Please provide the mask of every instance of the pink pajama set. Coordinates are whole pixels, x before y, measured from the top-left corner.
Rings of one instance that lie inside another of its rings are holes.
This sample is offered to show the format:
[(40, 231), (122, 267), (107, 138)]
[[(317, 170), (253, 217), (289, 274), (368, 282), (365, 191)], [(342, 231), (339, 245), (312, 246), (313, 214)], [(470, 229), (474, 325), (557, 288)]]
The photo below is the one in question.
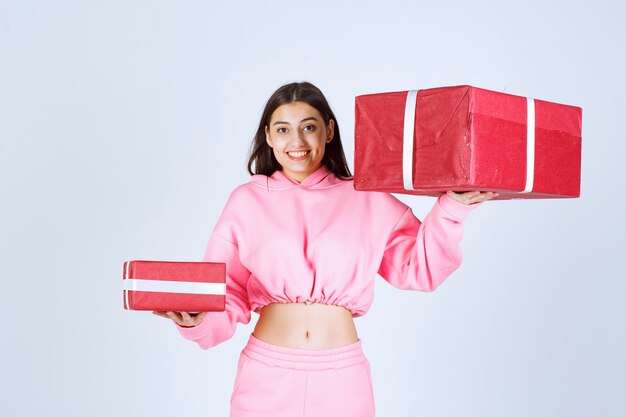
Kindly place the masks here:
[[(192, 328), (177, 327), (182, 335), (207, 349), (233, 337), (237, 323), (249, 324), (252, 311), (259, 313), (261, 308), (269, 303), (312, 302), (342, 306), (349, 310), (354, 318), (365, 315), (373, 301), (374, 278), (378, 274), (396, 288), (431, 292), (461, 264), (460, 243), (463, 231), (462, 222), (468, 213), (478, 205), (463, 205), (444, 195), (439, 197), (430, 213), (420, 222), (409, 207), (388, 193), (355, 191), (352, 180), (340, 180), (325, 167), (321, 167), (299, 184), (277, 170), (272, 176), (254, 175), (249, 183), (240, 186), (233, 191), (211, 235), (204, 257), (204, 261), (225, 262), (227, 266), (227, 290), (225, 312), (208, 312), (201, 324)], [(231, 401), (231, 417), (365, 417), (374, 415), (374, 401), (369, 364), (362, 351), (361, 340), (338, 348), (318, 350), (296, 349), (277, 346), (251, 336), (241, 353)]]

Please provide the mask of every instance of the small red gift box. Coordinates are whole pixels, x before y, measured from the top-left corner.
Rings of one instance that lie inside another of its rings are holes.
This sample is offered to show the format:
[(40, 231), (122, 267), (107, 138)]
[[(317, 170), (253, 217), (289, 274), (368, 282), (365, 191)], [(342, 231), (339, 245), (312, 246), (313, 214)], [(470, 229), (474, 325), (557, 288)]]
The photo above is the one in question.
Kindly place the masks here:
[(197, 262), (181, 262), (135, 260), (124, 262), (123, 268), (124, 292), (124, 308), (130, 310), (180, 311), (191, 312), (214, 311), (223, 311), (225, 306), (226, 283), (225, 285), (226, 267), (225, 263)]
[(459, 191), (483, 190), (499, 192), (499, 199), (522, 198), (553, 198), (578, 197), (580, 192), (581, 136), (582, 108), (533, 99), (466, 86), (456, 86), (418, 90), (364, 95), (356, 97), (355, 131), (355, 164), (354, 187), (358, 190), (371, 190), (420, 195), (438, 195), (448, 190)]

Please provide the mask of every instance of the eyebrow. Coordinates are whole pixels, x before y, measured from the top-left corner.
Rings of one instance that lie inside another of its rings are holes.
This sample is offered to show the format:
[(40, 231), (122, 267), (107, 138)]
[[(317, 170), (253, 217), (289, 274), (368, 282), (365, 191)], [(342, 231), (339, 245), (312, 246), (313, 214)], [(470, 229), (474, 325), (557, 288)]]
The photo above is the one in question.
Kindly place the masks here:
[[(315, 117), (308, 117), (301, 120), (300, 123), (311, 120), (317, 121), (319, 120)], [(289, 124), (288, 122), (282, 121), (277, 121), (273, 123), (273, 125), (280, 124)]]

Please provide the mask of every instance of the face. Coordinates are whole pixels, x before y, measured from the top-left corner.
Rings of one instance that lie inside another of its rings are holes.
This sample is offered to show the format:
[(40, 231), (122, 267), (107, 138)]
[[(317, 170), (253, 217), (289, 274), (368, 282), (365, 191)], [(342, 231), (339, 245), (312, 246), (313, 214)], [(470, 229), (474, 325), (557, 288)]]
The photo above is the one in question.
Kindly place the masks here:
[(273, 151), (275, 157), (282, 167), (283, 173), (296, 181), (301, 182), (309, 175), (321, 166), (326, 144), (332, 140), (334, 128), (334, 122), (331, 118), (327, 126), (318, 110), (306, 103), (297, 101), (279, 106), (273, 113), (270, 119), (269, 125), (265, 127), (266, 141)]

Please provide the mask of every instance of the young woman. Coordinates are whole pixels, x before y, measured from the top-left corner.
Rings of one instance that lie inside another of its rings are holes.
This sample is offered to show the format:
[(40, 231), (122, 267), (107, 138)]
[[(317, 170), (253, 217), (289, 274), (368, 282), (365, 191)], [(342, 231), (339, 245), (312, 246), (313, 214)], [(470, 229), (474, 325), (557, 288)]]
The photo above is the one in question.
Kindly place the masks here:
[(237, 322), (247, 324), (253, 311), (261, 315), (240, 356), (231, 402), (231, 417), (291, 417), (295, 416), (322, 417), (365, 417), (374, 415), (374, 401), (369, 363), (363, 354), (353, 319), (366, 313), (373, 300), (374, 277), (379, 274), (392, 285), (401, 289), (432, 291), (458, 267), (461, 261), (460, 244), (463, 220), (476, 204), (494, 198), (495, 193), (470, 192), (461, 194), (449, 192), (440, 196), (430, 212), (421, 223), (407, 206), (388, 193), (355, 191), (343, 150), (337, 121), (321, 91), (308, 82), (283, 85), (268, 100), (252, 145), (248, 168), (253, 179), (232, 192), (210, 238), (203, 260), (227, 263), (226, 308), (224, 312), (207, 312), (192, 316), (185, 312), (154, 312), (174, 321), (182, 335), (207, 349), (233, 337)]

